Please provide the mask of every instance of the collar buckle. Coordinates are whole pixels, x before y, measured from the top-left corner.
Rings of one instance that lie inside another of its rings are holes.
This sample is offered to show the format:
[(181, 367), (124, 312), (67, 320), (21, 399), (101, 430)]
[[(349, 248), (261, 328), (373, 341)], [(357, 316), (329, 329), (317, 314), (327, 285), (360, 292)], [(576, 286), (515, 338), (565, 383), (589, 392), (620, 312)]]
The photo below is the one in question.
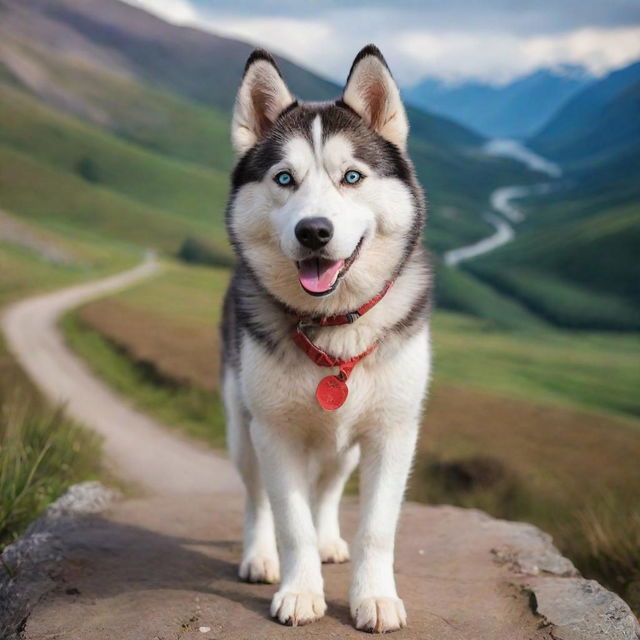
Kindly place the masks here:
[(313, 319), (313, 318), (308, 317), (298, 318), (297, 326), (299, 329), (304, 331), (304, 329), (311, 327), (316, 326), (316, 324)]

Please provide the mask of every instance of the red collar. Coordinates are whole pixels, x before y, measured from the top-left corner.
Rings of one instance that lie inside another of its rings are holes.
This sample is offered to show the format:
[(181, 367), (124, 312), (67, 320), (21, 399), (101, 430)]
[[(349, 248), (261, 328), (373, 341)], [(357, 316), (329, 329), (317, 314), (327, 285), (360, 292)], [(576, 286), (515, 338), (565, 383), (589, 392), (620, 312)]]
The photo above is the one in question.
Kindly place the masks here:
[(378, 303), (386, 294), (394, 281), (389, 281), (381, 291), (370, 300), (354, 311), (346, 314), (313, 318), (299, 317), (295, 333), (293, 337), (294, 342), (316, 365), (324, 367), (338, 367), (339, 371), (338, 375), (328, 376), (321, 380), (316, 390), (316, 398), (321, 407), (326, 410), (334, 410), (340, 407), (346, 400), (348, 393), (347, 381), (353, 369), (358, 362), (374, 351), (380, 341), (374, 342), (368, 349), (348, 360), (342, 360), (334, 357), (327, 353), (312, 342), (303, 330), (305, 326), (315, 326), (324, 327), (351, 324)]
[(371, 299), (355, 310), (349, 313), (330, 316), (317, 317), (297, 316), (299, 324), (306, 326), (317, 326), (321, 327), (336, 326), (353, 323), (378, 303), (386, 294), (395, 281), (393, 280), (387, 282), (381, 291)]

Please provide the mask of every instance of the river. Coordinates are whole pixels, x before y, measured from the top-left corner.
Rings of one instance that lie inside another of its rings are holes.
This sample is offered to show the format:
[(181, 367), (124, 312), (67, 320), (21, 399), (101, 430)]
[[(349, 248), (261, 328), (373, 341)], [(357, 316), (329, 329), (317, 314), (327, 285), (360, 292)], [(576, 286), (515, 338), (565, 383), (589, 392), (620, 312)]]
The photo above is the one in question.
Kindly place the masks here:
[[(483, 218), (494, 227), (495, 232), (477, 242), (448, 251), (444, 255), (445, 265), (454, 266), (463, 261), (486, 254), (511, 241), (516, 235), (515, 225), (523, 221), (525, 216), (521, 209), (513, 201), (533, 195), (540, 195), (551, 190), (552, 180), (531, 185), (513, 185), (496, 188), (490, 195), (489, 202), (492, 212), (483, 214)], [(558, 165), (540, 156), (517, 141), (509, 139), (494, 139), (486, 143), (484, 150), (487, 155), (511, 158), (523, 163), (533, 170), (544, 173), (553, 179), (559, 178), (562, 173)]]

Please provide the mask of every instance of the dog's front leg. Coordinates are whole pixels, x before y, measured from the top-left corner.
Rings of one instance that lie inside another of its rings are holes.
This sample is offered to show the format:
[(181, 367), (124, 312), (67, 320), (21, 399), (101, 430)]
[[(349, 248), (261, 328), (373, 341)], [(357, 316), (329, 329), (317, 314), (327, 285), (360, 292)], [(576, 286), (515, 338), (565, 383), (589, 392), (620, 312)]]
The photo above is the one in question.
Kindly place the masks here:
[(352, 547), (354, 569), (350, 595), (350, 608), (356, 628), (368, 631), (382, 633), (396, 630), (406, 625), (406, 612), (402, 601), (397, 596), (394, 574), (394, 547), (396, 528), (408, 474), (413, 456), (418, 427), (417, 423), (408, 428), (388, 428), (368, 435), (361, 443), (360, 491), (361, 517), (357, 535)]
[(324, 615), (326, 608), (323, 592), (323, 583), (317, 539), (310, 504), (310, 492), (307, 460), (303, 448), (267, 425), (254, 421), (250, 427), (264, 482), (268, 492), (273, 512), (281, 565), (281, 584), (272, 601), (270, 614), (284, 624), (295, 626), (310, 623)]

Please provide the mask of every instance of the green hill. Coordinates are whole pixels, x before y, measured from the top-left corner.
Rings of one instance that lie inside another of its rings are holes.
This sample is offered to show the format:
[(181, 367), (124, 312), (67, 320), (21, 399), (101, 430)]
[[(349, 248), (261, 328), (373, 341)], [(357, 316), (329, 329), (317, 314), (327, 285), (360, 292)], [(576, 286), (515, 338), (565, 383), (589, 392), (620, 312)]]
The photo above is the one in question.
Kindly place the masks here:
[(89, 126), (39, 103), (19, 92), (0, 85), (0, 121), (4, 122), (0, 134), (0, 143), (54, 168), (84, 178), (87, 182), (113, 190), (132, 199), (174, 215), (205, 221), (215, 222), (220, 217), (211, 215), (218, 212), (226, 197), (228, 178), (222, 172), (153, 153)]
[(463, 269), (493, 286), (498, 291), (517, 300), (528, 309), (555, 324), (569, 328), (611, 330), (640, 330), (640, 263), (637, 256), (640, 243), (640, 173), (638, 149), (602, 155), (599, 160), (569, 171), (565, 180), (549, 193), (528, 199), (522, 203), (526, 216), (514, 241), (487, 255), (463, 264)]
[[(465, 268), (482, 279), (490, 282), (500, 291), (516, 299), (530, 310), (561, 326), (584, 329), (640, 330), (640, 263), (637, 259), (637, 249), (640, 244), (640, 207), (636, 202), (605, 209), (602, 213), (540, 230), (534, 230), (523, 234), (510, 244), (482, 258), (469, 262)], [(553, 207), (547, 204), (548, 209), (562, 210), (563, 204), (561, 200)]]
[(515, 241), (489, 254), (465, 264), (464, 268), (505, 295), (513, 297), (529, 310), (560, 326), (579, 329), (640, 330), (640, 263), (637, 258), (640, 245), (640, 92), (640, 62), (612, 73), (576, 94), (530, 143), (539, 152), (549, 156), (562, 164), (565, 174), (550, 192), (527, 200), (523, 204), (526, 214)]
[[(117, 0), (64, 0), (54, 3), (43, 0), (5, 0), (0, 6), (0, 33), (4, 45), (0, 52), (0, 78), (54, 108), (154, 153), (227, 171), (233, 162), (228, 137), (229, 115), (242, 70), (252, 46), (245, 43), (188, 28), (177, 27)], [(487, 157), (479, 151), (484, 139), (452, 121), (410, 109), (412, 129), (411, 149), (421, 181), (427, 186), (431, 209), (430, 246), (438, 251), (482, 237), (492, 230), (478, 213), (478, 203), (485, 201), (492, 188), (507, 181), (529, 181), (535, 178), (515, 162)], [(278, 60), (293, 92), (305, 99), (324, 99), (339, 96), (338, 86), (284, 59)], [(173, 195), (173, 209), (189, 205), (189, 195)], [(219, 221), (223, 208), (212, 200)], [(129, 181), (134, 182), (137, 174), (131, 173)], [(157, 200), (168, 205), (162, 195)], [(195, 190), (190, 200), (197, 200)]]

